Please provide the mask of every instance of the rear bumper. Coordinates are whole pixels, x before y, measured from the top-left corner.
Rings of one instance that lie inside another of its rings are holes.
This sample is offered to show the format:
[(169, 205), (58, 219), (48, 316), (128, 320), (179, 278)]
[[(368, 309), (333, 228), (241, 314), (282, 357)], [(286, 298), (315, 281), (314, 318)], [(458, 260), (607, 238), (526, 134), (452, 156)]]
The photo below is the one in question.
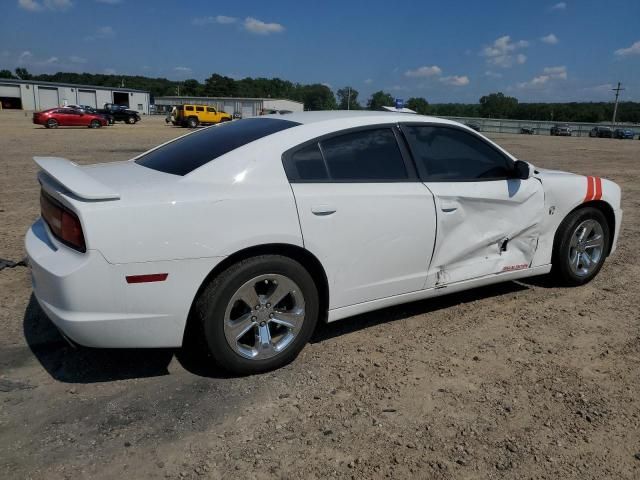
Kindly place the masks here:
[[(56, 326), (74, 342), (85, 346), (103, 348), (142, 348), (175, 347), (181, 346), (188, 313), (196, 292), (206, 276), (220, 259), (207, 259), (120, 264), (116, 265), (108, 263), (99, 251), (89, 250), (83, 254), (72, 250), (56, 242), (50, 235), (44, 222), (40, 219), (27, 232), (25, 243), (32, 275), (33, 292), (42, 309)], [(126, 283), (126, 276), (161, 272), (168, 273), (167, 281), (133, 284)]]

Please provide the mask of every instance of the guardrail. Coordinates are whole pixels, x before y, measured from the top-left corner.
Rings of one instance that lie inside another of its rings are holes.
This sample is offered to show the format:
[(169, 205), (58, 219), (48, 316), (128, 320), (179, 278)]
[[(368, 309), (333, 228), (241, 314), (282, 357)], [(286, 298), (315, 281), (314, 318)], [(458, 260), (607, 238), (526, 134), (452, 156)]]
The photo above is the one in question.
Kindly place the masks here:
[[(507, 133), (520, 134), (522, 128), (534, 128), (534, 134), (543, 135), (550, 135), (551, 128), (555, 125), (569, 125), (572, 131), (572, 136), (583, 137), (588, 137), (591, 130), (597, 126), (604, 126), (609, 127), (611, 123), (562, 122), (536, 121), (484, 118), (470, 117), (460, 117), (442, 116), (444, 118), (466, 124), (472, 123), (480, 127), (481, 131), (487, 133)], [(630, 129), (634, 131), (634, 135), (640, 135), (640, 125), (626, 124), (618, 123), (614, 128), (619, 128)]]

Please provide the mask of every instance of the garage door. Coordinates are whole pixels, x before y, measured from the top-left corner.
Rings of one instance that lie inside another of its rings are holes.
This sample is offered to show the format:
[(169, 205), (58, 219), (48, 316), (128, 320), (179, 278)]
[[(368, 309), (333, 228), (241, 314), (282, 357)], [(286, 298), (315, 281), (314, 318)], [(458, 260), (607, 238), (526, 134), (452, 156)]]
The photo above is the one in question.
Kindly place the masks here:
[(224, 112), (225, 112), (232, 115), (235, 113), (235, 103), (233, 102), (225, 102), (223, 108)]
[(96, 108), (97, 104), (96, 99), (96, 91), (92, 90), (78, 90), (78, 105), (84, 105)]
[(20, 92), (20, 87), (15, 85), (4, 85), (0, 84), (0, 97), (19, 98), (21, 97)]
[(59, 106), (58, 90), (54, 88), (48, 88), (38, 87), (39, 107), (40, 110), (44, 110), (55, 107)]
[(254, 103), (252, 102), (243, 102), (242, 105), (242, 118), (246, 118), (254, 116)]

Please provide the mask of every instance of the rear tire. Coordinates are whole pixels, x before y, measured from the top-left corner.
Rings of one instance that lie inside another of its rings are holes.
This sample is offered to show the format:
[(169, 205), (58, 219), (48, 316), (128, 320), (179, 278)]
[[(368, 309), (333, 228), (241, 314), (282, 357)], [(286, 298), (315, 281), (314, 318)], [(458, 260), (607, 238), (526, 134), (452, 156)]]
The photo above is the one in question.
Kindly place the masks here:
[(598, 273), (602, 267), (609, 250), (610, 240), (610, 233), (608, 224), (605, 217), (601, 211), (592, 207), (585, 207), (575, 211), (568, 215), (559, 226), (554, 242), (554, 248), (552, 262), (552, 276), (558, 284), (566, 286), (577, 286), (585, 284), (592, 280)]
[(187, 119), (187, 127), (190, 128), (197, 128), (199, 124), (199, 122), (197, 118), (195, 117), (191, 117)]
[(230, 267), (219, 275), (204, 288), (194, 307), (195, 319), (202, 325), (206, 342), (211, 354), (220, 366), (233, 373), (242, 375), (260, 373), (284, 366), (294, 359), (310, 339), (317, 323), (319, 307), (319, 297), (314, 281), (306, 269), (296, 261), (280, 255), (264, 255), (244, 260)]
[(46, 122), (45, 127), (48, 128), (56, 128), (59, 126), (59, 122), (57, 120), (53, 119), (50, 119)]
[(132, 116), (129, 116), (127, 119), (127, 123), (132, 125), (136, 123), (136, 118)]

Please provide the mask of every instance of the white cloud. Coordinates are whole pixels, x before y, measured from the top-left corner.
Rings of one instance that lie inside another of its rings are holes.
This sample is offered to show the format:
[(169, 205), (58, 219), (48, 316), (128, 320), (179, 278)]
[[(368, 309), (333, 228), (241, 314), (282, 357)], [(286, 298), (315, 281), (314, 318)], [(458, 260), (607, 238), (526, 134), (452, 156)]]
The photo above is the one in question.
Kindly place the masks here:
[(504, 76), (500, 73), (491, 71), (487, 71), (483, 74), (487, 77), (494, 78), (501, 78)]
[(231, 24), (236, 23), (238, 19), (234, 17), (226, 16), (222, 15), (213, 16), (201, 17), (193, 19), (192, 22), (195, 25), (200, 25), (198, 26), (213, 24)]
[(284, 26), (278, 23), (266, 23), (262, 21), (252, 17), (247, 17), (244, 21), (244, 28), (248, 31), (255, 34), (266, 35), (273, 33), (279, 33), (285, 30)]
[(442, 72), (441, 68), (435, 65), (431, 66), (424, 66), (417, 68), (413, 70), (407, 70), (404, 75), (408, 77), (417, 78), (422, 78), (426, 77), (437, 76), (441, 74)]
[(394, 85), (390, 87), (389, 86), (389, 90), (400, 92), (408, 91), (409, 90), (407, 86), (399, 85)]
[(42, 62), (44, 65), (48, 65), (58, 63), (58, 57), (54, 56), (52, 56)]
[(567, 80), (567, 71), (566, 66), (557, 66), (555, 67), (545, 67), (542, 74), (535, 77), (531, 80), (527, 82), (522, 82), (517, 84), (517, 87), (521, 89), (540, 87), (545, 85), (551, 81), (556, 80)]
[(96, 33), (85, 37), (85, 41), (92, 41), (111, 38), (115, 37), (116, 31), (110, 26), (102, 26), (97, 29)]
[(69, 61), (73, 62), (71, 63), (82, 64), (87, 62), (86, 58), (75, 55), (73, 55), (69, 57)]
[(33, 56), (33, 55), (29, 50), (21, 52), (21, 53), (18, 57), (18, 64), (21, 64), (29, 62)]
[(368, 78), (364, 80), (364, 83), (368, 85), (369, 85), (373, 83), (373, 79), (369, 78)]
[(549, 9), (554, 10), (565, 10), (567, 7), (567, 3), (565, 2), (559, 2), (555, 4)]
[(104, 74), (110, 75), (114, 75), (118, 72), (115, 69), (111, 68), (106, 68), (103, 70)]
[(462, 76), (452, 75), (454, 76), (449, 76), (441, 78), (440, 81), (448, 85), (455, 86), (465, 86), (469, 84), (470, 82), (469, 78), (466, 76)]
[(619, 57), (625, 57), (635, 55), (640, 55), (640, 41), (635, 41), (637, 42), (633, 43), (630, 47), (624, 48), (619, 49), (614, 52), (615, 55)]
[(559, 41), (556, 35), (552, 33), (549, 33), (551, 34), (541, 37), (540, 39), (542, 42), (551, 45), (556, 45)]
[(119, 4), (123, 2), (123, 0), (95, 0), (96, 2), (110, 5), (114, 5)]
[(33, 12), (37, 12), (47, 10), (64, 10), (70, 8), (72, 4), (71, 0), (18, 0), (18, 6), (23, 9), (29, 11)]
[(192, 72), (192, 69), (189, 67), (182, 66), (178, 66), (173, 68), (173, 70), (179, 73), (187, 74)]
[(527, 57), (521, 53), (516, 54), (515, 51), (525, 48), (529, 46), (529, 42), (522, 40), (512, 43), (510, 35), (505, 35), (495, 40), (491, 45), (487, 46), (481, 51), (481, 55), (487, 58), (487, 63), (505, 68), (509, 68), (515, 63), (522, 64), (526, 62)]

